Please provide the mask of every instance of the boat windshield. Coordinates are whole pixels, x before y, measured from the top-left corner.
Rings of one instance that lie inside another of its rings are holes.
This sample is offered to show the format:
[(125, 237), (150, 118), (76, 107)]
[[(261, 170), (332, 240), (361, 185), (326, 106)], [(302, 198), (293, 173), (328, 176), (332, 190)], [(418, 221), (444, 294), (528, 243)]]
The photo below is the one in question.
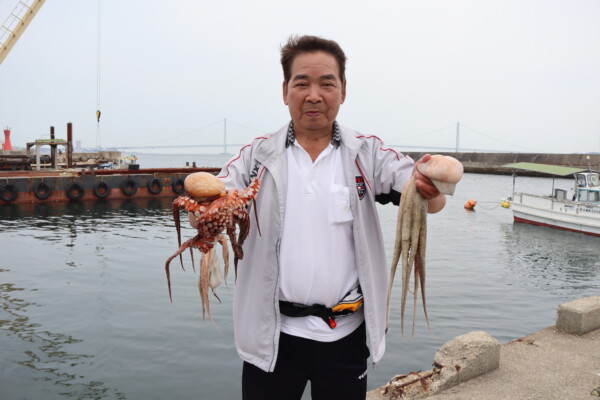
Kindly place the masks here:
[(597, 173), (593, 173), (589, 175), (589, 186), (599, 186), (600, 184), (599, 176)]
[(586, 186), (586, 178), (584, 174), (577, 174), (576, 177), (577, 182), (578, 186)]

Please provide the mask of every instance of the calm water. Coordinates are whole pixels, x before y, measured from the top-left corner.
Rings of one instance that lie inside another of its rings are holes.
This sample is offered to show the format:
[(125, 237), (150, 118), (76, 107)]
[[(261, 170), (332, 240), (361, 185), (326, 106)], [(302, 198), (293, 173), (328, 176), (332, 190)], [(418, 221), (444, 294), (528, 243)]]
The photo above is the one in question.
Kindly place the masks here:
[[(202, 319), (200, 301), (189, 257), (184, 257), (186, 272), (175, 263), (172, 267), (173, 303), (169, 302), (163, 263), (178, 247), (168, 201), (154, 200), (150, 201), (105, 203), (0, 208), (0, 399), (240, 399), (241, 362), (234, 350), (231, 317), (233, 277), (229, 276), (229, 288), (219, 287), (222, 304), (212, 299), (212, 311), (217, 327)], [(556, 308), (561, 303), (585, 296), (600, 294), (600, 238), (512, 223), (512, 211), (499, 207), (500, 200), (512, 192), (512, 177), (467, 174), (442, 214), (430, 216), (428, 244), (428, 309), (433, 333), (428, 332), (419, 309), (415, 335), (401, 335), (399, 312), (399, 278), (394, 288), (393, 315), (384, 360), (369, 371), (369, 388), (380, 386), (397, 373), (428, 369), (438, 348), (450, 338), (475, 330), (485, 330), (503, 343), (554, 324)], [(219, 166), (227, 157), (158, 156), (140, 155), (141, 166), (180, 166), (196, 160), (198, 165)], [(390, 259), (397, 208), (381, 206), (380, 216)], [(552, 179), (517, 178), (517, 189), (549, 194), (552, 187)], [(475, 212), (467, 212), (462, 207), (470, 197), (480, 201)], [(554, 185), (570, 189), (570, 180), (559, 180)], [(192, 230), (185, 228), (184, 237), (192, 236)]]

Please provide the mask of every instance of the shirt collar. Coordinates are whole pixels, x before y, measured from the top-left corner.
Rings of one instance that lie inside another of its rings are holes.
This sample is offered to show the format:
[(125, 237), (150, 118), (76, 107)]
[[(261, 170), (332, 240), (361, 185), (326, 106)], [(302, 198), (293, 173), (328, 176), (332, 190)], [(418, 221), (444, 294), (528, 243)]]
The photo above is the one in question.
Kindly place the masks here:
[[(334, 148), (338, 148), (341, 143), (341, 138), (340, 129), (337, 121), (333, 121), (333, 133), (332, 137), (331, 142)], [(290, 121), (289, 127), (288, 127), (286, 143), (286, 148), (295, 142), (295, 134), (293, 121)]]

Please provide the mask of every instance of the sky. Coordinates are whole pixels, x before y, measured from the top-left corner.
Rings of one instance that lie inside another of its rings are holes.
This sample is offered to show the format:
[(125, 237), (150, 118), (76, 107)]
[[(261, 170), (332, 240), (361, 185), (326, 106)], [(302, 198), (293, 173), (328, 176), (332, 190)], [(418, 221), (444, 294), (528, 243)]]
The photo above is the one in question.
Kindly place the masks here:
[[(362, 133), (378, 135), (386, 144), (407, 151), (425, 149), (458, 150), (570, 153), (600, 152), (600, 0), (446, 0), (382, 1), (326, 0), (295, 2), (280, 0), (253, 1), (233, 0), (207, 1), (179, 0), (48, 0), (0, 67), (0, 127), (12, 127), (11, 141), (14, 146), (49, 136), (50, 126), (54, 126), (57, 138), (66, 138), (66, 124), (72, 121), (74, 138), (85, 148), (179, 145), (178, 149), (137, 149), (142, 152), (222, 153), (226, 131), (229, 152), (263, 134), (277, 130), (290, 120), (282, 98), (282, 74), (278, 52), (290, 35), (312, 34), (337, 41), (347, 54), (347, 97), (338, 114), (338, 122)], [(0, 0), (0, 24), (7, 18), (19, 0)], [(99, 124), (95, 118), (98, 107), (102, 113)]]

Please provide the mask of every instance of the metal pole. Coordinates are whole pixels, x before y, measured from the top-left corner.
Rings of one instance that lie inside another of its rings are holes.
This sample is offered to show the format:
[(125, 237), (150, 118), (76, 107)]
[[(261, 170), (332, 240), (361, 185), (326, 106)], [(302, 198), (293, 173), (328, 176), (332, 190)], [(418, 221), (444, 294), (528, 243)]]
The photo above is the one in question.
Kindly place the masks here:
[(458, 153), (459, 151), (460, 132), (460, 122), (457, 122), (456, 129), (456, 145), (455, 152)]
[(68, 123), (67, 124), (67, 168), (72, 168), (73, 166), (73, 157), (72, 132), (72, 123), (70, 122)]
[(56, 146), (53, 142), (55, 138), (55, 133), (54, 128), (52, 125), (50, 128), (50, 137), (52, 141), (51, 144), (51, 162), (52, 168), (57, 168), (57, 162), (56, 151), (57, 147)]
[(40, 170), (41, 169), (40, 164), (40, 150), (41, 144), (36, 143), (36, 170)]
[(512, 189), (513, 195), (513, 201), (514, 199), (515, 187), (515, 183), (516, 175), (514, 171), (514, 169), (512, 173), (513, 181), (513, 191)]

